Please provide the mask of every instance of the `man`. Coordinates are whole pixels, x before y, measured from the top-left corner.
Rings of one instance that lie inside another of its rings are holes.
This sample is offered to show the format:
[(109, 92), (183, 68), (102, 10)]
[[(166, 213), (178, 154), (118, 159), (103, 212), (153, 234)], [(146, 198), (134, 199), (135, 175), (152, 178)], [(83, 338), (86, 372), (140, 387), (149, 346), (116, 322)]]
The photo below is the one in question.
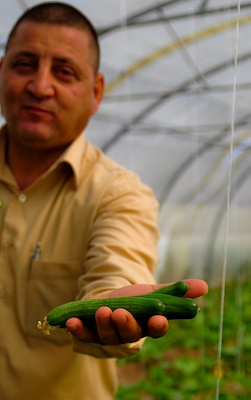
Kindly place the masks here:
[[(0, 283), (1, 287), (0, 311), (1, 315), (0, 342), (0, 395), (3, 400), (53, 399), (58, 400), (96, 399), (109, 400), (115, 395), (117, 383), (115, 358), (124, 357), (139, 351), (144, 336), (161, 337), (167, 332), (168, 322), (163, 316), (154, 316), (148, 320), (147, 332), (143, 332), (137, 321), (124, 309), (112, 311), (102, 306), (96, 313), (96, 326), (91, 330), (75, 317), (67, 321), (68, 334), (63, 330), (57, 330), (47, 337), (37, 329), (37, 321), (45, 316), (54, 307), (70, 300), (142, 294), (155, 289), (153, 274), (157, 259), (156, 244), (158, 239), (157, 220), (158, 206), (150, 189), (141, 183), (138, 177), (108, 159), (84, 138), (83, 132), (91, 116), (96, 113), (104, 92), (104, 77), (99, 71), (99, 48), (95, 30), (87, 19), (71, 6), (59, 3), (45, 3), (28, 10), (18, 21), (10, 34), (0, 69), (0, 100), (6, 123), (0, 134), (0, 185), (1, 207), (0, 211), (1, 253)], [(207, 287), (204, 281), (190, 280), (189, 297), (196, 297), (206, 293)]]

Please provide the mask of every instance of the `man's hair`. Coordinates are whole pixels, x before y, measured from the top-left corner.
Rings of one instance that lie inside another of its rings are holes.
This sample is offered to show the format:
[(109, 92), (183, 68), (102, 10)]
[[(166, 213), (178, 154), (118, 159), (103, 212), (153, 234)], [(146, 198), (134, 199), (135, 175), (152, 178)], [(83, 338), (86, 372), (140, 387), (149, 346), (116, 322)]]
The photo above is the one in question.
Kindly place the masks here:
[(58, 25), (77, 28), (77, 29), (84, 30), (89, 34), (91, 50), (93, 54), (94, 68), (95, 72), (97, 72), (99, 67), (100, 57), (100, 50), (97, 32), (92, 24), (87, 17), (78, 10), (72, 6), (68, 4), (60, 2), (52, 2), (48, 3), (42, 3), (35, 6), (26, 10), (17, 21), (13, 27), (8, 37), (6, 47), (7, 52), (12, 40), (15, 35), (18, 28), (23, 22), (27, 21), (39, 23), (45, 23), (53, 25)]

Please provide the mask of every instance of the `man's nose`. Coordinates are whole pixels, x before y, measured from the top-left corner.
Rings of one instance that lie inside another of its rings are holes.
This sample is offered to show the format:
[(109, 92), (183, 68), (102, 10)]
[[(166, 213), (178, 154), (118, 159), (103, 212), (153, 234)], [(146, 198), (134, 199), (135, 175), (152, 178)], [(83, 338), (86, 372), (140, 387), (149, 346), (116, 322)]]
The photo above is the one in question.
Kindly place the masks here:
[(27, 85), (27, 90), (31, 93), (36, 97), (38, 98), (49, 97), (53, 96), (54, 92), (53, 79), (51, 72), (48, 68), (38, 68), (33, 75), (29, 81)]

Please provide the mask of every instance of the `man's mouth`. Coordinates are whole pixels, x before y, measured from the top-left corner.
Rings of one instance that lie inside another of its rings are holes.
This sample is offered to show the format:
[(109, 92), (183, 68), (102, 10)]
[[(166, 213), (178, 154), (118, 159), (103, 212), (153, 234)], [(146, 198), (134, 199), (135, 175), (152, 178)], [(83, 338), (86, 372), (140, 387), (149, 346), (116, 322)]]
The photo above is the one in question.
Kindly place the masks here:
[(23, 105), (23, 110), (24, 110), (30, 115), (34, 117), (46, 117), (50, 116), (51, 117), (53, 113), (48, 109), (46, 108), (34, 105), (25, 105), (24, 107)]
[(40, 114), (47, 113), (45, 114), (50, 113), (52, 113), (49, 110), (38, 106), (31, 105), (28, 105), (24, 106), (24, 109), (30, 112), (35, 113), (42, 113)]

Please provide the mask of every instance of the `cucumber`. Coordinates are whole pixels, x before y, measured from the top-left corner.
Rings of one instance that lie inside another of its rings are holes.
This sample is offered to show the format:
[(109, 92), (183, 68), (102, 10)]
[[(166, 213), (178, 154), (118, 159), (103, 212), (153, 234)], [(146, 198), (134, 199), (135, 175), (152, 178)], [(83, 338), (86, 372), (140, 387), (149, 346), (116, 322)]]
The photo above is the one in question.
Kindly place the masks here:
[[(164, 306), (164, 310), (162, 314), (164, 316), (169, 320), (176, 319), (190, 319), (195, 318), (199, 311), (198, 303), (194, 299), (188, 298), (177, 297), (172, 295), (163, 294), (159, 294), (156, 298), (162, 302)], [(153, 291), (152, 294), (153, 295), (149, 294), (148, 298), (152, 296), (156, 296)]]
[(43, 324), (40, 320), (37, 326), (44, 331), (44, 333), (48, 334), (51, 327), (64, 327), (67, 320), (72, 317), (76, 317), (80, 319), (84, 322), (93, 321), (95, 320), (95, 314), (98, 309), (103, 306), (107, 306), (113, 311), (118, 308), (122, 308), (127, 310), (138, 320), (143, 318), (147, 320), (154, 315), (162, 315), (164, 311), (165, 307), (161, 301), (156, 298), (148, 297), (133, 296), (131, 297), (110, 298), (74, 301), (63, 304), (51, 310), (45, 318)]
[(178, 297), (186, 293), (188, 285), (184, 282), (177, 282), (176, 284), (163, 287), (155, 291), (139, 296), (85, 300), (75, 301), (69, 302), (52, 309), (45, 318), (43, 322), (39, 321), (37, 327), (47, 334), (50, 334), (49, 330), (59, 327), (63, 328), (69, 318), (74, 317), (81, 319), (84, 323), (95, 322), (95, 314), (98, 309), (103, 306), (108, 306), (113, 312), (115, 309), (122, 308), (127, 310), (141, 323), (145, 323), (152, 315), (162, 315), (169, 319), (190, 319), (195, 317), (199, 310), (197, 303), (192, 299), (188, 298)]
[(186, 282), (182, 281), (178, 281), (173, 284), (164, 286), (152, 292), (148, 293), (142, 296), (151, 296), (155, 294), (157, 295), (160, 294), (164, 294), (176, 296), (181, 297), (185, 295), (187, 293), (189, 286)]

